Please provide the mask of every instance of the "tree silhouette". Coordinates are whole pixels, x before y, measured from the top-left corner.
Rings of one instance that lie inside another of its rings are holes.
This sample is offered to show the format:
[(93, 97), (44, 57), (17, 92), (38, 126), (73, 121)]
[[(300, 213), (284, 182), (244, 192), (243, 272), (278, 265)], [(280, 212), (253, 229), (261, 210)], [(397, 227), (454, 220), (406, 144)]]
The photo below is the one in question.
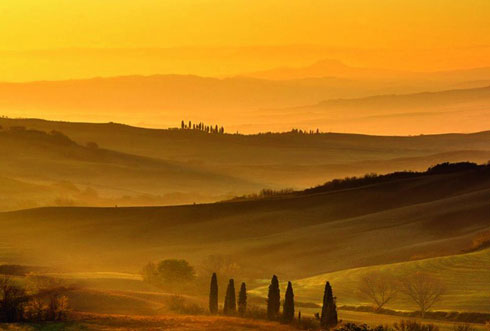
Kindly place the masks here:
[(240, 316), (244, 316), (247, 308), (247, 295), (246, 284), (243, 282), (241, 285), (241, 286), (238, 299), (238, 311), (240, 315)]
[(380, 311), (384, 306), (395, 298), (399, 292), (397, 284), (395, 280), (388, 274), (376, 271), (363, 275), (360, 279), (358, 291), (359, 290), (360, 297), (374, 302), (376, 311)]
[(181, 122), (181, 129), (185, 129), (185, 124), (183, 120)]
[(217, 314), (218, 310), (218, 284), (217, 277), (216, 273), (213, 273), (212, 275), (210, 287), (209, 302), (209, 309), (211, 314)]
[(193, 267), (185, 260), (172, 259), (168, 259), (160, 262), (157, 267), (158, 276), (166, 283), (180, 283), (194, 280), (195, 276), (195, 272)]
[(268, 319), (273, 320), (277, 319), (278, 314), (279, 316), (280, 304), (280, 292), (278, 279), (276, 275), (273, 275), (271, 282), (269, 286), (268, 294), (267, 307), (267, 311)]
[(293, 291), (292, 284), (291, 282), (288, 282), (283, 308), (283, 321), (286, 323), (291, 323), (294, 319), (295, 310), (294, 305), (294, 295)]
[(420, 309), (422, 318), (424, 318), (427, 311), (436, 303), (440, 300), (445, 291), (445, 287), (439, 279), (433, 277), (429, 274), (420, 272), (417, 272), (402, 280), (402, 291), (417, 304)]
[(236, 298), (235, 293), (234, 280), (230, 278), (226, 293), (223, 312), (226, 315), (233, 315), (236, 311)]
[(332, 288), (327, 280), (324, 293), (322, 310), (320, 322), (322, 328), (329, 329), (336, 326), (338, 322), (337, 312), (335, 300), (332, 289)]

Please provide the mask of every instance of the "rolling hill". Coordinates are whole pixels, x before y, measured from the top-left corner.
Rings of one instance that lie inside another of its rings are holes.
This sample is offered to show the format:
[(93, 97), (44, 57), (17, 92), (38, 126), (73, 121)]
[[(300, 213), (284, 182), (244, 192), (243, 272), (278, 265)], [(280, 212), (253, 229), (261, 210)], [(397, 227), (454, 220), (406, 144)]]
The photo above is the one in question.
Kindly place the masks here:
[(290, 116), (298, 116), (297, 127), (311, 127), (313, 123), (328, 123), (327, 127), (329, 131), (342, 132), (360, 132), (368, 134), (402, 135), (453, 132), (461, 132), (461, 128), (465, 128), (464, 130), (477, 131), (485, 130), (489, 120), (490, 87), (480, 87), (478, 88), (454, 89), (443, 91), (408, 94), (396, 94), (372, 96), (363, 98), (326, 100), (315, 105), (296, 108), (270, 110), (268, 115), (274, 114), (279, 117)]
[(487, 167), (482, 170), (470, 170), (426, 175), (340, 190), (248, 201), (169, 207), (100, 208), (43, 208), (0, 214), (2, 253), (2, 260), (6, 262), (53, 266), (82, 271), (137, 271), (148, 261), (181, 256), (197, 264), (211, 254), (228, 254), (244, 265), (244, 269), (267, 275), (273, 272), (287, 278), (297, 278), (365, 266), (394, 263), (415, 259), (455, 254), (469, 247), (473, 238), (489, 228), (490, 200), (490, 174)]
[[(418, 78), (409, 78), (415, 74), (390, 72), (388, 78), (383, 70), (358, 69), (328, 62), (316, 65), (332, 71), (332, 75), (296, 77), (284, 80), (274, 80), (240, 76), (221, 78), (181, 75), (126, 76), (58, 81), (43, 81), (16, 83), (0, 82), (0, 112), (11, 117), (39, 117), (58, 120), (107, 122), (114, 121), (149, 127), (169, 127), (185, 119), (223, 124), (231, 131), (253, 133), (270, 130), (283, 131), (296, 127), (304, 129), (321, 129), (325, 131), (394, 134), (457, 132), (462, 127), (446, 124), (443, 128), (433, 122), (418, 126), (408, 121), (405, 132), (398, 128), (401, 114), (412, 118), (414, 113), (438, 113), (442, 110), (434, 102), (447, 94), (446, 90), (467, 87), (460, 92), (450, 92), (457, 95), (450, 109), (446, 109), (446, 116), (454, 120), (466, 120), (470, 126), (465, 126), (465, 132), (488, 130), (481, 123), (481, 117), (472, 118), (488, 109), (488, 97), (484, 96), (481, 86), (487, 86), (489, 69), (481, 68), (454, 73), (427, 73)], [(379, 112), (369, 112), (362, 107), (373, 105), (364, 100), (359, 106), (347, 107), (348, 101), (339, 102), (335, 99), (353, 99), (374, 97), (374, 103), (393, 94), (410, 96), (393, 100), (398, 102)], [(381, 120), (374, 130), (371, 126), (376, 123), (376, 118), (366, 126), (359, 125), (358, 121), (365, 121), (364, 116), (390, 116)], [(468, 91), (471, 86), (478, 95), (479, 101), (474, 105)], [(336, 111), (325, 117), (326, 110)], [(319, 107), (304, 107), (318, 103)], [(264, 111), (264, 109), (280, 109), (276, 111)], [(361, 114), (356, 113), (361, 108)]]
[(171, 161), (128, 154), (98, 147), (95, 143), (79, 144), (57, 131), (48, 132), (16, 127), (0, 131), (0, 153), (4, 156), (0, 165), (1, 176), (0, 181), (0, 208), (5, 210), (47, 205), (135, 205), (189, 203), (198, 200), (212, 201), (244, 189), (250, 191), (257, 190), (263, 186), (239, 179)]
[[(218, 135), (189, 130), (173, 130), (147, 129), (112, 123), (82, 123), (58, 122), (33, 119), (12, 119), (0, 118), (0, 125), (6, 129), (17, 126), (48, 132), (55, 130), (63, 133), (79, 144), (85, 145), (89, 142), (95, 142), (102, 148), (153, 159), (157, 158), (167, 162), (175, 162), (182, 165), (245, 180), (266, 187), (280, 188), (289, 187), (300, 189), (316, 185), (327, 180), (349, 176), (357, 176), (372, 172), (381, 173), (403, 170), (423, 170), (434, 164), (448, 161), (452, 162), (469, 161), (484, 163), (490, 159), (490, 131), (472, 134), (451, 134), (416, 136), (370, 136), (355, 134), (344, 134), (328, 133), (320, 134), (276, 133), (251, 135), (233, 134)], [(234, 191), (239, 194), (245, 193), (237, 187)]]
[[(298, 301), (320, 303), (321, 295), (326, 281), (330, 282), (335, 290), (339, 306), (346, 305), (356, 306), (362, 304), (371, 305), (357, 295), (357, 289), (361, 276), (374, 271), (386, 272), (396, 277), (402, 277), (415, 272), (421, 272), (428, 273), (442, 280), (447, 288), (447, 291), (439, 304), (434, 307), (434, 310), (490, 312), (490, 303), (487, 298), (490, 291), (490, 248), (476, 252), (397, 263), (350, 269), (340, 271), (297, 280), (293, 282), (296, 295)], [(387, 308), (413, 311), (418, 308), (401, 295), (395, 300), (390, 303)], [(267, 296), (267, 288), (258, 288), (250, 293), (263, 297)]]

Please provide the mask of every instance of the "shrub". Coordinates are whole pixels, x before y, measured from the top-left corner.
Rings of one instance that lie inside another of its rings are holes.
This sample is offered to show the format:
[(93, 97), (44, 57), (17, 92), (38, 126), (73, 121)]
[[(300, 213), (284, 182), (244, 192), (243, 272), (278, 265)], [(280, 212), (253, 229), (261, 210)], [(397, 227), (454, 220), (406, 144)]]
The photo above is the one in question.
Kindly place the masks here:
[(267, 320), (267, 310), (259, 306), (255, 305), (249, 305), (244, 315), (244, 317), (253, 319), (266, 320)]
[(0, 322), (17, 322), (23, 320), (24, 311), (27, 300), (28, 302), (28, 297), (24, 289), (18, 286), (7, 277), (3, 277), (0, 281)]
[(28, 321), (38, 322), (43, 321), (61, 321), (66, 320), (69, 310), (68, 299), (66, 296), (55, 293), (53, 293), (44, 298), (39, 296), (35, 296), (30, 299), (25, 306), (24, 311), (24, 319)]
[(414, 320), (401, 320), (400, 323), (395, 323), (393, 326), (396, 331), (439, 331), (439, 328), (433, 324), (423, 324)]
[(319, 329), (320, 325), (320, 321), (315, 318), (309, 317), (301, 317), (301, 319), (296, 321), (296, 323), (295, 323), (297, 328), (303, 330), (315, 330)]
[(346, 323), (340, 327), (335, 329), (337, 331), (385, 331), (390, 330), (389, 327), (380, 325), (375, 327), (370, 327), (369, 325), (365, 324)]
[(205, 309), (197, 303), (189, 302), (183, 297), (177, 295), (173, 295), (168, 298), (167, 303), (168, 309), (173, 312), (181, 314), (192, 315), (201, 315), (205, 313)]
[(473, 327), (469, 324), (456, 324), (453, 326), (453, 330), (456, 331), (476, 331), (476, 328)]
[(143, 268), (142, 271), (143, 280), (155, 286), (163, 288), (169, 292), (178, 293), (189, 293), (195, 290), (196, 282), (196, 274), (194, 268), (185, 260), (171, 259), (167, 259), (155, 264), (151, 262), (146, 264)]

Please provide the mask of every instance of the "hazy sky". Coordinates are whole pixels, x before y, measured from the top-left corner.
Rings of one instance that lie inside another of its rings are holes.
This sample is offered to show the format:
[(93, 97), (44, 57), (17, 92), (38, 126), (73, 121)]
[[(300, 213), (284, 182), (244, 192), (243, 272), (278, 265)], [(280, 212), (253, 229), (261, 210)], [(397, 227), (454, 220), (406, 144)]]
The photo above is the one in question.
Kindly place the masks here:
[(227, 76), (285, 66), (306, 66), (324, 59), (333, 59), (354, 66), (416, 71), (435, 71), (490, 66), (490, 0), (0, 0), (0, 81), (52, 80), (138, 74), (192, 74), (206, 76)]
[(167, 47), (195, 45), (237, 45), (318, 44), (334, 46), (398, 48), (413, 47), (456, 47), (490, 44), (490, 0), (136, 0), (1, 0), (0, 5), (0, 48), (9, 50), (78, 47)]

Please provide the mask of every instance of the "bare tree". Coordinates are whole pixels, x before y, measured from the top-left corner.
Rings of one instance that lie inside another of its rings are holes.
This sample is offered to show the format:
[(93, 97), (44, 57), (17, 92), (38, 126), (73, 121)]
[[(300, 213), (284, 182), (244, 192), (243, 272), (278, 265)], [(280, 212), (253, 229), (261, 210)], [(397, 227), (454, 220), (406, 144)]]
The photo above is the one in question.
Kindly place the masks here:
[(362, 276), (360, 280), (358, 289), (360, 297), (371, 301), (375, 305), (375, 309), (378, 313), (386, 304), (395, 299), (398, 294), (399, 290), (398, 284), (393, 277), (386, 273), (375, 271)]
[(432, 276), (429, 274), (421, 272), (417, 272), (403, 279), (402, 284), (402, 290), (419, 308), (421, 312), (421, 316), (425, 318), (425, 313), (436, 303), (440, 301), (441, 297), (445, 292), (445, 288), (441, 280)]

